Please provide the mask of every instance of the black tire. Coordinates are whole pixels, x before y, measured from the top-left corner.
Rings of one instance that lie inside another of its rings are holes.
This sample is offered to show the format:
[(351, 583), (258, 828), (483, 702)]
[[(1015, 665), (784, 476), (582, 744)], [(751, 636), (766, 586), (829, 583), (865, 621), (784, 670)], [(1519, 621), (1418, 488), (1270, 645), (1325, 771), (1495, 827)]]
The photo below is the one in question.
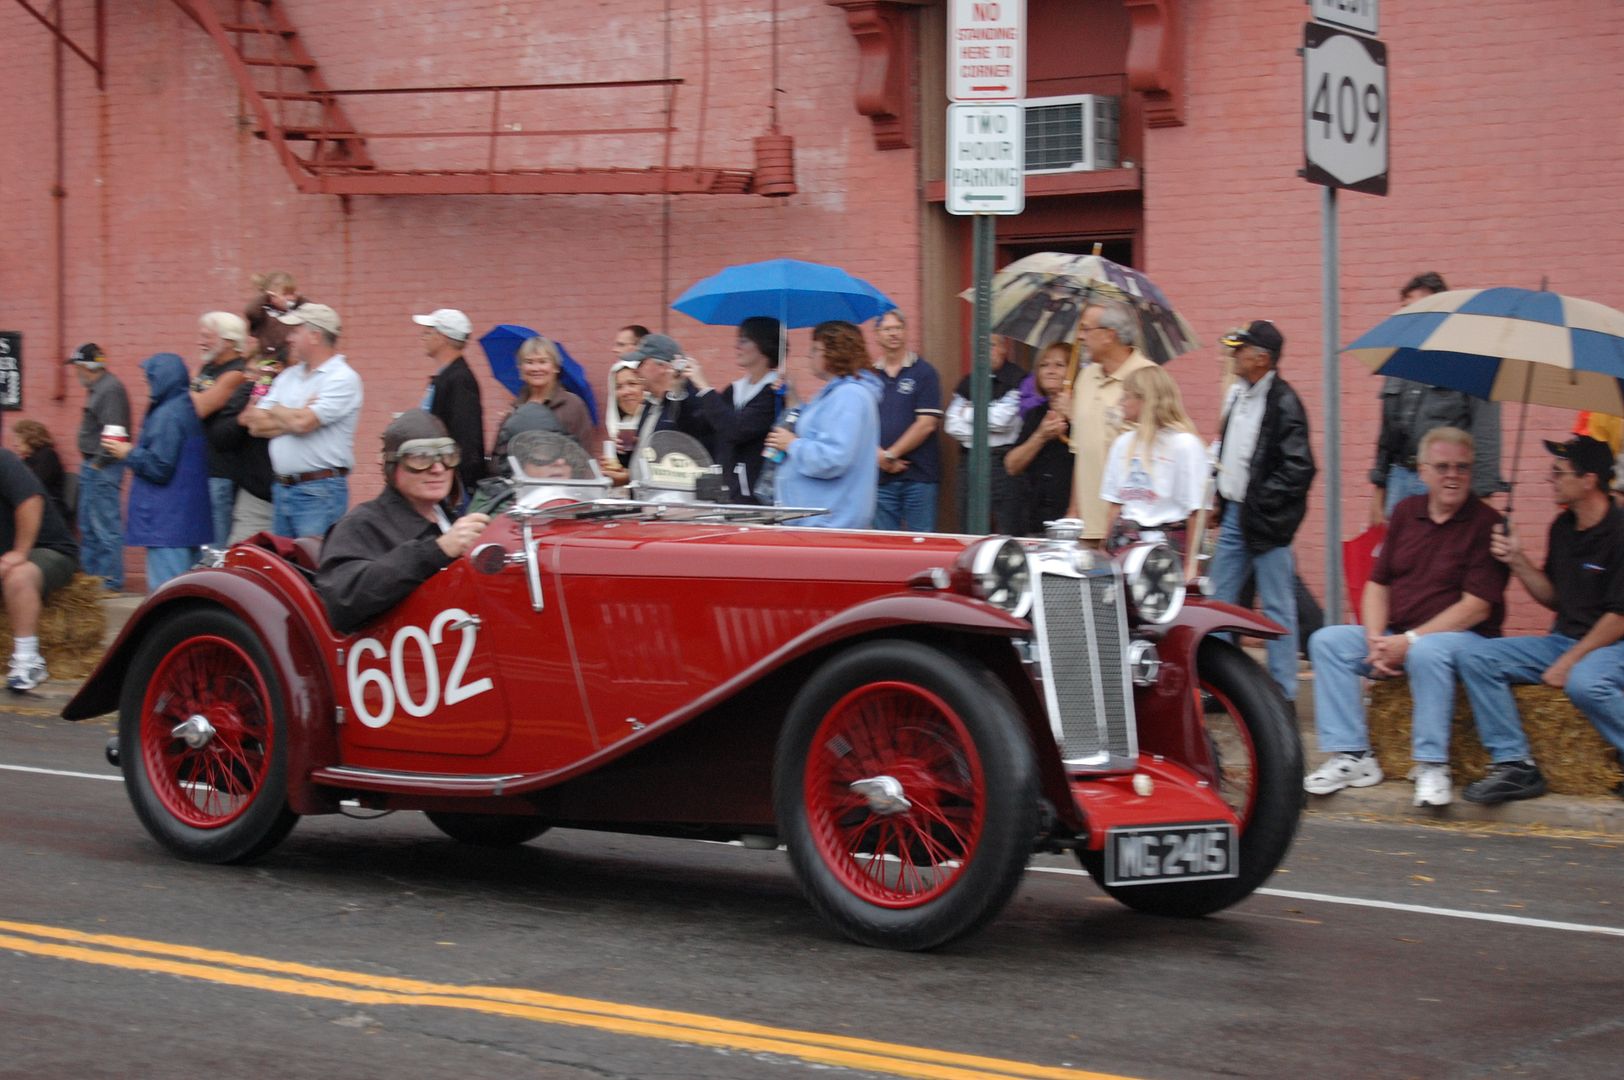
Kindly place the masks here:
[[(935, 948), (978, 929), (1000, 911), (1020, 881), (1039, 828), (1040, 802), (1034, 754), (1015, 704), (1006, 689), (975, 660), (914, 642), (876, 641), (854, 646), (828, 660), (806, 681), (791, 706), (775, 752), (774, 797), (778, 826), (803, 891), (814, 908), (845, 935), (865, 945), (910, 950)], [(883, 812), (851, 788), (850, 780), (896, 776), (908, 808)]]
[[(1105, 886), (1102, 852), (1078, 849), (1079, 860), (1104, 891), (1124, 904), (1141, 912), (1178, 917), (1196, 917), (1219, 911), (1241, 901), (1268, 880), (1288, 852), (1304, 806), (1302, 748), (1297, 728), (1286, 702), (1268, 675), (1235, 645), (1209, 636), (1200, 644), (1197, 661), (1200, 689), (1210, 695), (1220, 708), (1203, 712), (1202, 722), (1224, 778), (1219, 790), (1240, 819), (1237, 838), (1239, 877), (1166, 885)], [(1246, 759), (1236, 762), (1236, 749)]]
[(485, 847), (507, 847), (521, 845), (540, 836), (549, 829), (551, 823), (536, 818), (507, 815), (425, 811), (426, 818), (446, 836), (462, 843)]
[[(264, 646), (241, 619), (221, 609), (194, 609), (168, 617), (150, 629), (128, 668), (120, 699), (119, 735), (121, 767), (132, 804), (141, 823), (158, 842), (182, 858), (209, 863), (244, 863), (262, 856), (288, 835), (298, 818), (287, 806), (288, 727), (281, 679)], [(212, 729), (200, 746), (190, 746), (172, 729), (194, 717), (203, 717)]]

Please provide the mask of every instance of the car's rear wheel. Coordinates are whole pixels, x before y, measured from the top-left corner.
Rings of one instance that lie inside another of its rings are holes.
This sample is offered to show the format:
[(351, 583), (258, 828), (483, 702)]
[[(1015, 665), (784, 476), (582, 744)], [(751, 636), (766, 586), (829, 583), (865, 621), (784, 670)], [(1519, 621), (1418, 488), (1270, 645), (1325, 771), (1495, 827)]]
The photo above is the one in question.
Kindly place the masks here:
[(506, 847), (519, 845), (539, 837), (549, 829), (550, 823), (536, 818), (508, 815), (426, 811), (425, 815), (432, 824), (448, 837), (466, 844), (488, 847)]
[(156, 624), (134, 655), (121, 694), (119, 732), (121, 766), (137, 816), (157, 841), (184, 858), (217, 863), (245, 862), (264, 854), (284, 838), (298, 819), (287, 807), (287, 729), (280, 678), (263, 645), (238, 617), (219, 608), (181, 612)]
[(1209, 694), (1213, 703), (1206, 711), (1196, 704), (1219, 775), (1218, 793), (1237, 817), (1237, 878), (1155, 885), (1105, 886), (1102, 852), (1079, 849), (1078, 856), (1084, 867), (1110, 896), (1139, 911), (1172, 916), (1197, 917), (1229, 907), (1250, 895), (1271, 876), (1290, 848), (1303, 806), (1301, 741), (1284, 700), (1265, 672), (1236, 646), (1211, 636), (1202, 642), (1197, 655), (1198, 693)]
[(979, 928), (1001, 910), (1021, 878), (1038, 829), (1039, 797), (1034, 755), (1010, 693), (980, 665), (960, 655), (913, 642), (883, 641), (855, 645), (827, 662), (802, 686), (779, 739), (774, 778), (776, 817), (803, 890), (815, 908), (846, 935), (864, 944), (914, 950), (936, 947)]

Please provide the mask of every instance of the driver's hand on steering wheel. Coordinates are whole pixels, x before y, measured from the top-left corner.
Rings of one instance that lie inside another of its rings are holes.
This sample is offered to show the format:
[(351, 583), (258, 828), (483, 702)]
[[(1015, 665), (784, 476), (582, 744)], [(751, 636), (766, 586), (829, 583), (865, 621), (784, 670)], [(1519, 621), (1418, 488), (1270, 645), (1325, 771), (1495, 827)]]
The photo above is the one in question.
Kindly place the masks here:
[(470, 513), (461, 517), (452, 524), (451, 528), (437, 539), (437, 543), (447, 556), (454, 559), (468, 552), (476, 543), (491, 519), (489, 515), (482, 513)]

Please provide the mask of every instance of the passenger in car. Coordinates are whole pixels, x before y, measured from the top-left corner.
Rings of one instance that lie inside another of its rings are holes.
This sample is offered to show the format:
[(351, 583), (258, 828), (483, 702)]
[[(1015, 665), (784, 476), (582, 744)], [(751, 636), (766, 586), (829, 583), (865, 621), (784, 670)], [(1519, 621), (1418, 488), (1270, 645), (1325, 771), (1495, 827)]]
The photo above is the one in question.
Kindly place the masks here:
[(419, 409), (403, 413), (384, 430), (382, 458), (386, 487), (378, 497), (349, 511), (331, 530), (324, 545), (315, 585), (335, 629), (347, 634), (401, 602), (419, 585), (473, 547), (491, 518), (483, 512), (455, 516), (463, 497), (456, 471), (462, 453), (440, 420)]

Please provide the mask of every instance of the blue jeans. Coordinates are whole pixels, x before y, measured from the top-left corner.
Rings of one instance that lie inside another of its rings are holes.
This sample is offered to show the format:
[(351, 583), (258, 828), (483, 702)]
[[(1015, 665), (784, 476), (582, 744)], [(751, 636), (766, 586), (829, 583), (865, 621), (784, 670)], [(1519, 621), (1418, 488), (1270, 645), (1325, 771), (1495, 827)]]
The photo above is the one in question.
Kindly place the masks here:
[(1419, 477), (1418, 471), (1397, 465), (1390, 466), (1385, 489), (1384, 516), (1390, 519), (1394, 508), (1399, 501), (1412, 495), (1427, 494), (1427, 489)]
[(273, 512), (272, 533), (293, 539), (304, 536), (324, 537), (329, 528), (343, 516), (348, 507), (347, 477), (329, 477), (295, 485), (273, 484)]
[[(1479, 735), (1494, 763), (1529, 759), (1530, 751), (1510, 689), (1511, 684), (1538, 684), (1544, 671), (1576, 643), (1574, 638), (1558, 635), (1500, 638), (1460, 656), (1456, 663), (1472, 707)], [(1572, 667), (1563, 691), (1587, 717), (1606, 741), (1624, 753), (1624, 641), (1592, 651)]]
[(231, 525), (236, 493), (236, 482), (232, 479), (211, 476), (208, 481), (213, 531), (213, 545), (217, 547), (225, 547), (231, 532)]
[(124, 583), (124, 550), (121, 508), (121, 488), (125, 467), (121, 461), (99, 467), (86, 463), (81, 466), (78, 512), (82, 568), (87, 574), (102, 577), (110, 590), (122, 590)]
[(147, 547), (146, 552), (146, 570), (147, 590), (149, 595), (165, 582), (190, 569), (197, 561), (200, 551), (198, 547)]
[[(1358, 625), (1332, 625), (1315, 632), (1309, 639), (1309, 654), (1313, 664), (1315, 720), (1320, 750), (1328, 753), (1367, 751), (1370, 745), (1360, 678), (1370, 674), (1364, 628)], [(1449, 739), (1455, 700), (1455, 665), (1457, 655), (1485, 642), (1478, 634), (1468, 631), (1435, 633), (1419, 636), (1406, 655), (1404, 668), (1413, 701), (1412, 728), (1412, 758), (1419, 762), (1448, 763)]]
[(1248, 576), (1255, 577), (1257, 596), (1265, 616), (1282, 626), (1286, 632), (1280, 637), (1267, 640), (1265, 648), (1268, 670), (1288, 701), (1296, 701), (1298, 668), (1298, 627), (1293, 554), (1288, 546), (1277, 547), (1255, 555), (1247, 549), (1240, 524), (1240, 505), (1227, 502), (1212, 562), (1211, 574), (1216, 599), (1236, 604)]
[(938, 483), (904, 480), (894, 480), (878, 485), (874, 526), (876, 530), (935, 532)]

